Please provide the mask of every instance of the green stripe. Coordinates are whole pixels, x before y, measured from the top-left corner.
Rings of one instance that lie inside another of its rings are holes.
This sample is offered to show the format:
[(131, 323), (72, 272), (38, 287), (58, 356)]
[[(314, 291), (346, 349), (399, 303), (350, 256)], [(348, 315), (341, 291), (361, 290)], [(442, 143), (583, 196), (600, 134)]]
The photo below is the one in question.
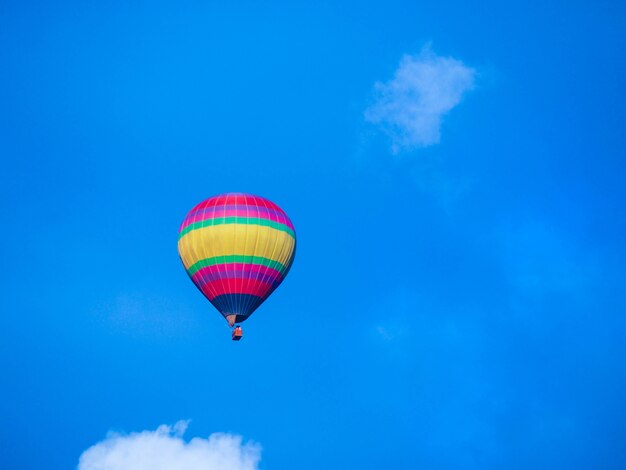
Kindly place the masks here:
[(219, 264), (236, 263), (241, 263), (261, 265), (277, 270), (282, 274), (285, 270), (285, 266), (277, 261), (262, 257), (241, 255), (227, 255), (225, 256), (220, 256), (202, 259), (195, 263), (187, 269), (188, 274), (191, 276), (202, 268)]
[(295, 233), (291, 228), (283, 224), (271, 220), (259, 218), (233, 217), (219, 217), (196, 222), (185, 227), (179, 234), (179, 239), (183, 237), (186, 234), (193, 230), (205, 227), (226, 224), (251, 224), (270, 227), (287, 233), (295, 239)]

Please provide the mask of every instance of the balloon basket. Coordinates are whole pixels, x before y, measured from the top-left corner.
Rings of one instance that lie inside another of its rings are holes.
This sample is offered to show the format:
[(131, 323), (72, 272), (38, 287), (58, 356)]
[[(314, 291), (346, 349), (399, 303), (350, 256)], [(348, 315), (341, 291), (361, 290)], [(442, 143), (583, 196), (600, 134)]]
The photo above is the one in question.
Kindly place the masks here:
[(240, 341), (243, 336), (242, 328), (239, 326), (238, 326), (234, 328), (232, 332), (232, 340), (235, 341)]

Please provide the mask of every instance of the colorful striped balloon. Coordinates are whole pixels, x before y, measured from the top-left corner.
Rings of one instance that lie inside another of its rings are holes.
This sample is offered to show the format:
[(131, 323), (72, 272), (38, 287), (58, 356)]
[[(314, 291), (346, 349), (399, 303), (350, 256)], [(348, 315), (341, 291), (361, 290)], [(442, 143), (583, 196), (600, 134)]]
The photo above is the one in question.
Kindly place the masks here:
[(280, 284), (290, 269), (295, 255), (296, 237), (294, 227), (285, 212), (269, 200), (248, 194), (229, 193), (210, 198), (198, 204), (187, 214), (179, 229), (178, 247), (179, 255), (190, 278), (205, 296), (227, 320), (231, 326), (247, 319)]

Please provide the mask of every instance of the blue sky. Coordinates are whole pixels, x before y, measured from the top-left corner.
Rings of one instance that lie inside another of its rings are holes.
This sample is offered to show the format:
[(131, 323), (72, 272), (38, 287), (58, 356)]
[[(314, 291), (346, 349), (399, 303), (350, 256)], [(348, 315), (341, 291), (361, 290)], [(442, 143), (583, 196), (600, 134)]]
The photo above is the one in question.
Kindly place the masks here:
[[(434, 469), (507, 468), (623, 468), (626, 460), (625, 340), (626, 214), (625, 162), (626, 7), (620, 2), (402, 2), (265, 2), (106, 2), (100, 5), (60, 2), (54, 5), (6, 1), (0, 2), (0, 206), (5, 224), (1, 232), (0, 415), (0, 460), (5, 468), (75, 469), (82, 453), (114, 431), (132, 444), (134, 433), (190, 421), (154, 434), (183, 447), (194, 437), (208, 454), (217, 440), (238, 454), (250, 456), (247, 468), (277, 469), (358, 468)], [(298, 232), (298, 254), (286, 282), (245, 324), (245, 340), (232, 344), (227, 325), (188, 280), (176, 253), (177, 228), (187, 211), (200, 200), (227, 191), (251, 192), (276, 201), (290, 216)], [(425, 84), (420, 66), (444, 63)], [(463, 78), (445, 82), (450, 64), (457, 64)]]

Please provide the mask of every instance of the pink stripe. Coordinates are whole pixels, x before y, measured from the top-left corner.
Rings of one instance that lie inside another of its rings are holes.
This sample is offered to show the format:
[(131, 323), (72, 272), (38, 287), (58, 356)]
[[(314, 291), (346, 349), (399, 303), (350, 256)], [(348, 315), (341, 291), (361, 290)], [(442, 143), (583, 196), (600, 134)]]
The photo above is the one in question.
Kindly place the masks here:
[(180, 232), (189, 225), (195, 223), (216, 218), (229, 217), (242, 217), (259, 218), (276, 222), (287, 226), (293, 230), (295, 230), (293, 225), (286, 215), (274, 212), (265, 211), (265, 214), (261, 211), (240, 209), (225, 209), (223, 205), (222, 207), (210, 208), (193, 212), (187, 215), (180, 228)]
[(202, 292), (211, 300), (217, 296), (222, 294), (235, 293), (241, 293), (254, 295), (262, 298), (266, 298), (272, 292), (275, 287), (274, 285), (261, 281), (255, 280), (246, 281), (241, 279), (218, 279), (199, 286)]
[(256, 205), (234, 204), (229, 204), (225, 205), (213, 206), (210, 207), (194, 209), (188, 213), (188, 217), (206, 211), (236, 210), (249, 211), (250, 215), (257, 213), (266, 214), (283, 215), (287, 215), (281, 210), (277, 210), (270, 208)]
[(197, 271), (192, 277), (193, 281), (197, 283), (204, 284), (213, 280), (224, 278), (236, 278), (253, 279), (271, 283), (281, 280), (282, 276), (279, 271), (265, 266), (243, 263), (226, 263), (224, 264), (205, 267)]

